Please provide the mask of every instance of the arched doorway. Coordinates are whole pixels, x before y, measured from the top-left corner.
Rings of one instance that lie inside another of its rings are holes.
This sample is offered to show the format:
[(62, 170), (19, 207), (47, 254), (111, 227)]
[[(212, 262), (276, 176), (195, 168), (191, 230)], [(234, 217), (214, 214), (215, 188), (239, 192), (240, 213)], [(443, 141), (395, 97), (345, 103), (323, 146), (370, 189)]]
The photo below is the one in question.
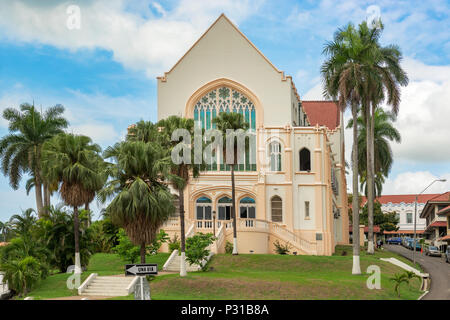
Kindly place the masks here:
[(242, 219), (246, 219), (245, 222), (246, 227), (252, 227), (254, 226), (254, 222), (255, 221), (251, 220), (256, 218), (256, 203), (254, 199), (249, 197), (245, 197), (240, 200), (239, 207), (239, 217)]
[(203, 197), (198, 198), (196, 202), (196, 212), (197, 228), (201, 228), (212, 227), (212, 200), (207, 197), (203, 196)]
[(224, 196), (218, 200), (217, 206), (218, 214), (218, 218), (217, 216), (218, 222), (218, 227), (220, 227), (221, 223), (226, 223), (227, 228), (229, 224), (226, 222), (228, 222), (232, 219), (231, 215), (232, 199), (226, 196)]

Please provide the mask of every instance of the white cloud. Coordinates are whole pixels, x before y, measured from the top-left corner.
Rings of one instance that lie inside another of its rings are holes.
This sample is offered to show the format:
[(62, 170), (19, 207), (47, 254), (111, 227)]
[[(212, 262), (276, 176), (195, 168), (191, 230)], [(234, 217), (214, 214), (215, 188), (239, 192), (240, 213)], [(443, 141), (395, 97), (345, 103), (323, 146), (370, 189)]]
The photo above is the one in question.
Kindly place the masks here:
[(117, 141), (118, 141), (119, 135), (113, 126), (109, 124), (95, 123), (87, 123), (71, 126), (71, 131), (76, 134), (80, 134), (88, 136), (95, 142), (101, 144), (106, 145), (110, 145)]
[(3, 2), (0, 14), (0, 35), (13, 41), (34, 42), (51, 45), (63, 49), (76, 50), (81, 48), (88, 49), (100, 48), (112, 51), (114, 59), (128, 68), (135, 70), (145, 70), (148, 76), (159, 75), (173, 65), (176, 61), (195, 41), (218, 16), (222, 12), (232, 12), (234, 21), (238, 22), (255, 12), (261, 1), (217, 0), (204, 1), (180, 0), (176, 7), (168, 11), (159, 3), (147, 1), (147, 10), (150, 5), (155, 9), (159, 16), (150, 13), (148, 17), (143, 17), (141, 10), (143, 5), (136, 7), (126, 7), (127, 2), (122, 0), (100, 0), (78, 2), (81, 14), (81, 28), (70, 30), (66, 27), (66, 22), (69, 16), (66, 12), (67, 7), (74, 2), (54, 2), (50, 3), (19, 1)]
[(447, 182), (436, 182), (427, 189), (424, 193), (442, 193), (446, 192), (450, 190), (450, 173), (443, 174), (442, 176), (434, 176), (431, 172), (427, 171), (418, 171), (414, 172), (406, 172), (398, 174), (395, 178), (387, 180), (383, 188), (383, 194), (415, 194), (420, 192), (426, 188), (431, 182), (437, 179), (447, 179)]

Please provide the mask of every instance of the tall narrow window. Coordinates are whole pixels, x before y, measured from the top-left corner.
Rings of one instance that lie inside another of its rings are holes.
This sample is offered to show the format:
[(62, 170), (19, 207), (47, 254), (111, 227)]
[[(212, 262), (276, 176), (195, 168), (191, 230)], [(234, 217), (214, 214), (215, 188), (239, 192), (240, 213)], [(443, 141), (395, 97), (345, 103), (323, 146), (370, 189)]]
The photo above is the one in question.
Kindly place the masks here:
[(281, 147), (280, 143), (276, 142), (272, 142), (269, 147), (270, 151), (270, 170), (273, 171), (281, 171)]
[(278, 196), (274, 196), (271, 200), (271, 220), (274, 222), (281, 222), (283, 221), (282, 216), (282, 199)]
[(180, 203), (178, 195), (173, 195), (173, 202), (175, 209), (175, 211), (170, 215), (173, 217), (179, 217), (180, 215)]
[(311, 171), (311, 157), (310, 152), (308, 149), (304, 148), (299, 152), (300, 164), (300, 171)]
[(308, 219), (310, 218), (310, 203), (309, 201), (305, 201), (305, 218)]
[(412, 214), (413, 213), (409, 212), (407, 214), (407, 223), (410, 224), (412, 223)]

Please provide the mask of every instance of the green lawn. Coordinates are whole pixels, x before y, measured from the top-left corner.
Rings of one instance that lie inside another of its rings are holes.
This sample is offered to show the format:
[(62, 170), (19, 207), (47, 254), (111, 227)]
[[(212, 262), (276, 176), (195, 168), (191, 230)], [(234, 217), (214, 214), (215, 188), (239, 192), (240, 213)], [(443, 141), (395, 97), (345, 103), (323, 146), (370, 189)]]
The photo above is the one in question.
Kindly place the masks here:
[[(362, 248), (361, 253), (361, 267), (363, 275), (355, 276), (351, 275), (352, 261), (352, 250), (350, 246), (341, 246), (336, 249), (336, 254), (330, 257), (320, 256), (310, 256), (242, 254), (235, 256), (220, 254), (213, 257), (211, 263), (212, 270), (205, 272), (190, 272), (187, 277), (181, 278), (176, 274), (160, 275), (150, 282), (152, 294), (152, 299), (158, 300), (177, 299), (223, 299), (227, 300), (248, 299), (398, 299), (393, 287), (394, 283), (388, 279), (396, 273), (404, 273), (402, 269), (389, 263), (382, 261), (378, 258), (394, 257), (411, 265), (410, 261), (393, 253), (385, 251), (376, 251), (376, 255), (366, 255)], [(76, 295), (76, 291), (67, 290), (66, 286), (67, 274), (55, 274), (42, 281), (39, 287), (32, 291), (29, 295), (39, 299)], [(82, 282), (92, 271), (102, 275), (120, 274), (124, 272), (124, 263), (116, 254), (96, 254), (91, 259), (88, 271), (83, 273)], [(364, 273), (369, 265), (378, 265), (381, 270), (381, 290), (369, 290), (366, 286), (366, 281), (369, 275)], [(400, 287), (401, 299), (417, 299), (422, 293), (419, 289), (421, 281), (414, 278), (409, 285), (404, 283)], [(157, 263), (161, 269), (169, 254), (161, 253), (148, 258), (147, 262)], [(130, 296), (111, 298), (115, 300), (124, 299), (134, 299)]]
[[(70, 275), (65, 273), (59, 273), (50, 276), (40, 282), (38, 286), (27, 295), (38, 299), (44, 299), (78, 295), (77, 290), (68, 290), (66, 283)], [(97, 253), (92, 256), (89, 263), (88, 270), (82, 273), (81, 279), (81, 283), (92, 273), (97, 273), (101, 276), (123, 274), (124, 272), (124, 265), (128, 263), (120, 259), (120, 257), (116, 254)], [(161, 253), (151, 256), (147, 256), (146, 262), (151, 263), (158, 263), (158, 268), (162, 268), (170, 254), (167, 253)]]
[[(208, 272), (201, 272), (189, 273), (187, 277), (181, 278), (177, 275), (169, 275), (159, 276), (151, 283), (152, 299), (158, 300), (175, 299), (223, 299), (227, 300), (244, 299), (393, 299), (399, 299), (394, 291), (394, 283), (388, 279), (396, 273), (403, 273), (403, 270), (389, 263), (378, 260), (382, 257), (395, 257), (411, 265), (409, 261), (400, 257), (396, 254), (384, 251), (377, 251), (375, 255), (367, 255), (361, 250), (361, 269), (364, 274), (359, 276), (351, 276), (352, 260), (352, 254), (351, 247), (340, 247), (337, 251), (335, 256), (330, 257), (316, 256), (302, 256), (258, 255), (244, 254), (236, 256), (226, 255), (215, 255), (211, 263), (212, 270)], [(381, 270), (381, 290), (369, 290), (366, 285), (369, 275), (364, 273), (369, 265), (378, 265)], [(422, 282), (418, 279), (413, 279), (409, 285), (403, 283), (400, 288), (401, 299), (417, 299), (422, 293), (419, 289)], [(134, 299), (130, 296), (112, 299)], [(347, 255), (342, 256), (342, 251), (347, 251)]]

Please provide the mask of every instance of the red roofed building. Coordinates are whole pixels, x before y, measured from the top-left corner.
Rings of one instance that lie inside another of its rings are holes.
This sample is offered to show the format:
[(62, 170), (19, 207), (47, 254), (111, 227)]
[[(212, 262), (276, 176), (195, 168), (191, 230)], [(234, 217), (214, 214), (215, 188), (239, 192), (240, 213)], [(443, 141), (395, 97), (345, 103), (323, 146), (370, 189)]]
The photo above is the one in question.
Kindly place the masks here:
[(331, 130), (335, 130), (339, 126), (340, 122), (340, 111), (336, 101), (307, 101), (303, 100), (301, 103), (304, 110), (309, 123), (312, 126), (325, 126)]
[[(381, 204), (381, 210), (385, 213), (396, 212), (399, 219), (399, 231), (383, 232), (387, 235), (408, 236), (412, 236), (414, 232), (414, 224), (415, 202), (416, 194), (407, 194), (405, 195), (384, 195), (375, 199)], [(418, 234), (423, 234), (426, 227), (426, 219), (419, 217), (426, 203), (430, 200), (440, 196), (440, 194), (423, 194), (418, 197), (417, 211), (416, 232)], [(367, 199), (363, 196), (362, 201), (362, 206), (366, 204)]]
[(426, 220), (426, 224), (425, 235), (427, 243), (440, 247), (443, 252), (450, 241), (447, 236), (449, 234), (450, 226), (450, 191), (435, 196), (428, 200), (420, 215), (420, 217)]

